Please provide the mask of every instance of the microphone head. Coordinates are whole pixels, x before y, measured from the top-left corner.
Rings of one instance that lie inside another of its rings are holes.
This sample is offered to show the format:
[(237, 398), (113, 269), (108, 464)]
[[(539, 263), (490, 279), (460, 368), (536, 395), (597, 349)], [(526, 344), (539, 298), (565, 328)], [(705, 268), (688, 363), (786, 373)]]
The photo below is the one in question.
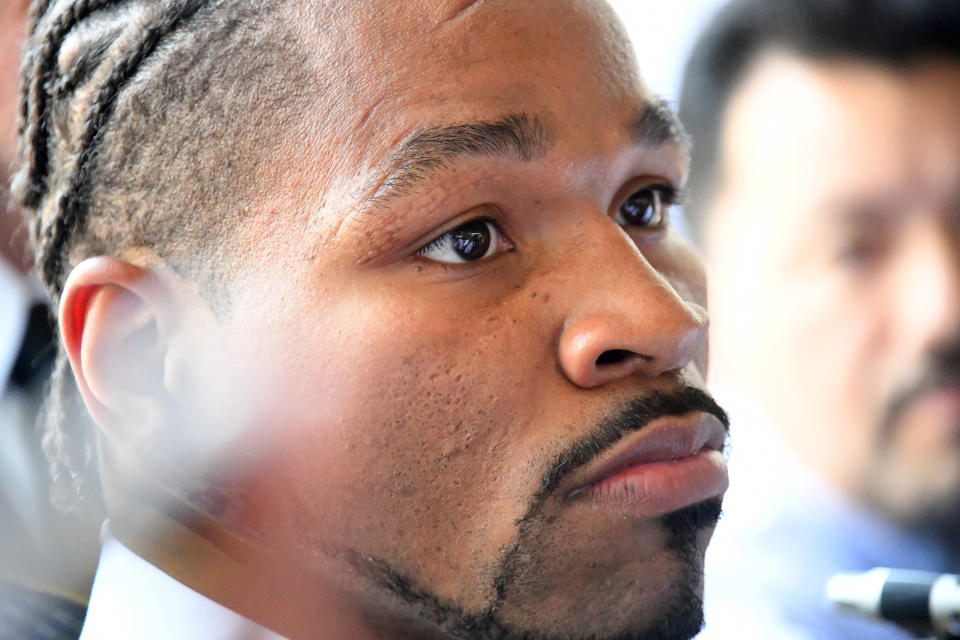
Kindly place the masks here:
[(925, 636), (936, 634), (939, 638), (960, 639), (960, 577), (952, 574), (941, 574), (919, 571), (882, 568), (877, 568), (863, 573), (844, 573), (833, 576), (826, 585), (825, 597), (835, 609), (893, 623), (916, 634)]
[(890, 576), (892, 570), (884, 568), (876, 568), (864, 573), (843, 573), (832, 576), (826, 584), (825, 596), (832, 606), (838, 610), (873, 617), (880, 617), (880, 605), (884, 585)]

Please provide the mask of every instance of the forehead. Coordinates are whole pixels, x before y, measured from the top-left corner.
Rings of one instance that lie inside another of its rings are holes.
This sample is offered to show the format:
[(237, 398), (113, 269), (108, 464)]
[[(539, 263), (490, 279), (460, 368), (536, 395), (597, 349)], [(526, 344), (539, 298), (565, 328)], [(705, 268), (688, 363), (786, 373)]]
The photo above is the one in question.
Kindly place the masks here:
[(898, 70), (860, 62), (834, 61), (815, 62), (781, 52), (771, 52), (761, 58), (734, 93), (724, 116), (722, 149), (722, 182), (727, 191), (757, 198), (775, 197), (787, 207), (792, 199), (805, 201), (822, 196), (852, 197), (872, 193), (893, 197), (894, 192), (922, 188), (944, 191), (957, 188), (956, 162), (960, 151), (960, 65), (954, 62), (928, 61)]
[[(436, 0), (398, 4), (381, 0), (336, 3), (320, 0), (316, 3), (288, 3), (290, 34), (307, 52), (313, 85), (297, 90), (311, 94), (313, 102), (301, 119), (284, 127), (283, 140), (258, 180), (249, 210), (284, 214), (251, 216), (238, 234), (238, 245), (249, 248), (241, 254), (255, 263), (263, 251), (326, 261), (346, 258), (327, 249), (355, 241), (351, 220), (360, 213), (391, 160), (419, 130), (469, 123), (496, 123), (515, 115), (526, 115), (540, 124), (549, 140), (549, 154), (526, 165), (522, 176), (494, 158), (476, 159), (472, 170), (510, 177), (532, 198), (558, 199), (570, 210), (570, 196), (612, 198), (615, 193), (598, 193), (612, 182), (642, 175), (658, 175), (679, 185), (685, 174), (687, 155), (683, 143), (638, 145), (631, 126), (655, 100), (643, 87), (629, 40), (609, 5), (591, 0), (488, 0), (458, 4)], [(436, 191), (454, 192), (469, 183), (433, 176)], [(377, 215), (378, 227), (401, 226), (405, 219), (392, 215)], [(412, 201), (402, 205), (405, 211), (419, 211)]]
[(535, 112), (548, 127), (562, 120), (609, 118), (609, 108), (616, 103), (620, 112), (642, 100), (643, 90), (630, 46), (617, 19), (605, 3), (588, 0), (490, 0), (450, 2), (436, 1), (415, 3), (365, 2), (349, 7), (350, 20), (339, 14), (333, 26), (319, 24), (317, 16), (301, 9), (295, 21), (305, 46), (314, 48), (318, 79), (322, 79), (319, 113), (326, 114), (327, 142), (337, 142), (343, 170), (375, 166), (384, 152), (414, 128), (424, 124), (487, 120), (522, 111)]
[[(593, 70), (593, 76), (602, 82), (612, 78), (614, 84), (623, 84), (624, 78), (615, 76), (632, 67), (632, 53), (620, 25), (610, 7), (603, 2), (592, 0), (478, 0), (473, 2), (434, 0), (412, 3), (397, 3), (376, 0), (363, 3), (367, 9), (359, 11), (360, 3), (341, 13), (334, 29), (327, 27), (315, 34), (323, 47), (330, 36), (337, 38), (336, 46), (352, 64), (355, 79), (375, 81), (382, 91), (393, 88), (397, 91), (425, 89), (421, 80), (441, 74), (453, 74), (448, 80), (457, 81), (468, 75), (478, 75), (489, 81), (494, 79), (493, 71), (517, 70), (534, 57), (545, 76), (561, 62)], [(563, 41), (575, 41), (578, 52)], [(342, 20), (356, 14), (356, 20)]]

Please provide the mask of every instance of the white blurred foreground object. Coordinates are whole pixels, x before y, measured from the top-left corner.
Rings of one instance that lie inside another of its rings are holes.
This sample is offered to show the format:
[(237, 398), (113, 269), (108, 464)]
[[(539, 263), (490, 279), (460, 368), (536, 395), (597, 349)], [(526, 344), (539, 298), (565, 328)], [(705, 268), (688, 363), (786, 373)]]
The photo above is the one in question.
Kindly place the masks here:
[(877, 619), (889, 621), (920, 635), (927, 635), (948, 639), (960, 638), (960, 576), (953, 574), (939, 574), (927, 572), (876, 568), (864, 573), (834, 575), (828, 582), (826, 588), (826, 598), (837, 608)]

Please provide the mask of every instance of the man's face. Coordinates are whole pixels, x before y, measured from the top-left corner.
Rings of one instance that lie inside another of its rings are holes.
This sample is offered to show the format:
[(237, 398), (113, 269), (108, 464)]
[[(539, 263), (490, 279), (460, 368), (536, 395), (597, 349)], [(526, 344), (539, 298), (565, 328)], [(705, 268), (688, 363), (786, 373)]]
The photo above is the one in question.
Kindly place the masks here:
[(698, 629), (701, 562), (725, 485), (722, 413), (703, 393), (706, 322), (703, 275), (697, 258), (660, 215), (683, 181), (687, 154), (665, 114), (640, 84), (624, 34), (600, 2), (541, 2), (480, 2), (456, 14), (452, 3), (395, 5), (320, 37), (317, 47), (349, 90), (312, 113), (299, 148), (269, 168), (280, 187), (259, 203), (238, 244), (247, 248), (219, 332), (233, 397), (247, 399), (255, 438), (247, 442), (247, 524), (316, 574), (330, 588), (349, 592), (373, 618), (460, 633), (531, 632), (523, 637), (689, 637)]
[(719, 189), (710, 213), (708, 233), (715, 372), (744, 384), (793, 448), (837, 486), (907, 524), (956, 527), (956, 502), (960, 495), (960, 140), (960, 63), (927, 60), (896, 71), (859, 63), (809, 62), (784, 53), (764, 55), (733, 94), (725, 120)]

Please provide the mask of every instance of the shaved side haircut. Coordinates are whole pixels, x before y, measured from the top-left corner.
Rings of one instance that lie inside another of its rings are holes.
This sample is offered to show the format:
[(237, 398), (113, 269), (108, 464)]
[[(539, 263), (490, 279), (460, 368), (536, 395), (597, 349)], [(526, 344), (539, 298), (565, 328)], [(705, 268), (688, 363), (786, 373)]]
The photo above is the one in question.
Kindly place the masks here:
[[(251, 195), (278, 149), (291, 145), (290, 127), (312, 105), (315, 80), (304, 49), (284, 19), (260, 19), (268, 14), (284, 13), (292, 2), (273, 0), (240, 3), (230, 0), (40, 0), (32, 4), (28, 40), (21, 72), (20, 161), (12, 192), (23, 208), (36, 252), (37, 268), (55, 306), (71, 268), (91, 255), (123, 256), (146, 249), (174, 271), (190, 276), (214, 307), (225, 305), (221, 277), (236, 257), (232, 243), (236, 231), (251, 214)], [(45, 451), (51, 460), (55, 501), (67, 508), (98, 497), (96, 470), (92, 429), (71, 374), (65, 351), (60, 347), (43, 421)]]

